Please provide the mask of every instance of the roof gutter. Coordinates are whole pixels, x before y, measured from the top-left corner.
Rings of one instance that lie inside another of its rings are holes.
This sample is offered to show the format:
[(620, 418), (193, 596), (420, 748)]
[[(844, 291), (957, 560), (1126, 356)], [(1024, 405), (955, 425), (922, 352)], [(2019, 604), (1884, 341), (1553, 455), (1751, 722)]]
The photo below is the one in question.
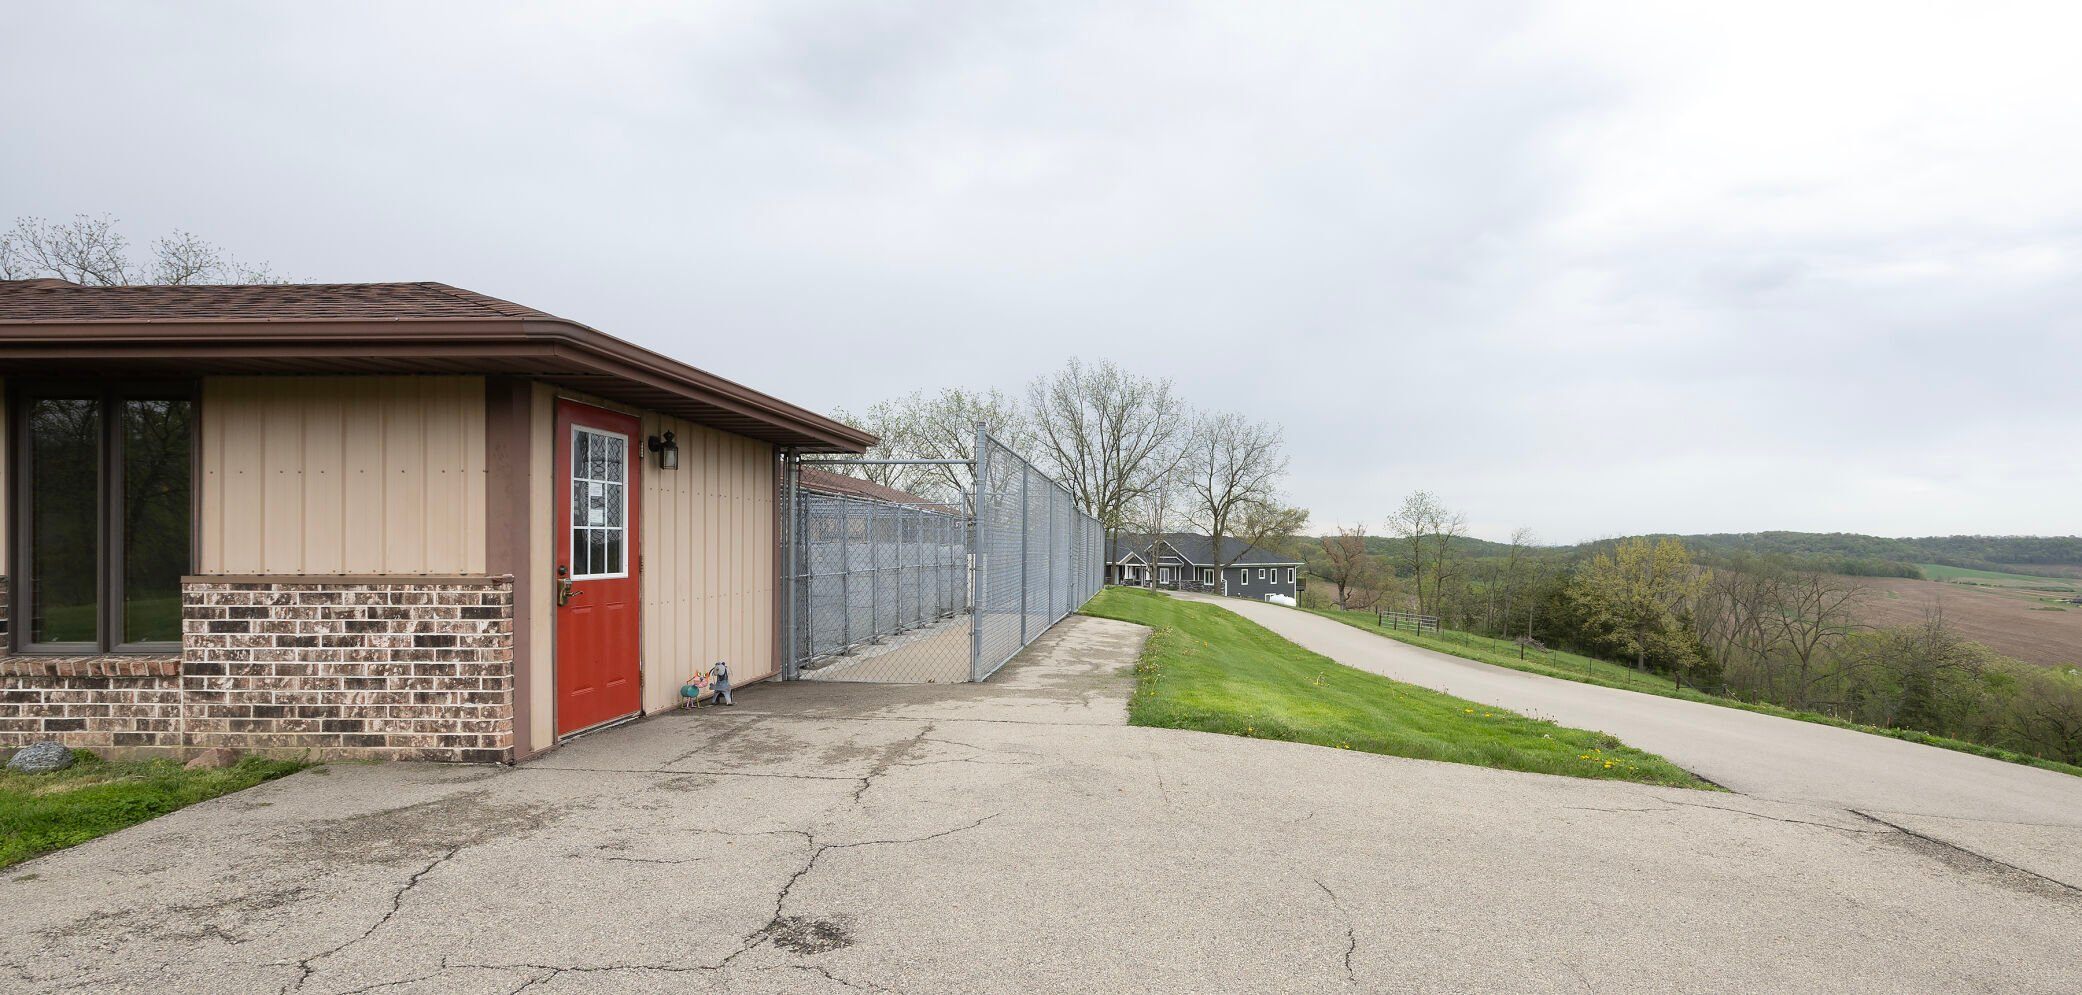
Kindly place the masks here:
[(854, 450), (866, 450), (878, 441), (876, 436), (574, 322), (555, 318), (401, 319), (339, 320), (209, 319), (38, 322), (0, 321), (0, 373), (10, 360), (209, 359), (366, 357), (375, 358), (557, 358), (599, 374), (641, 384)]

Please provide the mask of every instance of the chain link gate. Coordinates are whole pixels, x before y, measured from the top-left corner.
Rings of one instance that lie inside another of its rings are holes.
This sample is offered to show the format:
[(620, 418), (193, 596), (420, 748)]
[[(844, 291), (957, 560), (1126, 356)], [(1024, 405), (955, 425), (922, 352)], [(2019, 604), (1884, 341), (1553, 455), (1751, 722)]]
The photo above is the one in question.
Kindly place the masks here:
[(804, 489), (796, 459), (786, 466), (783, 500), (784, 676), (789, 679), (905, 683), (947, 683), (984, 680), (1041, 633), (1096, 594), (1103, 580), (1103, 532), (1096, 520), (1078, 510), (1069, 492), (978, 426), (972, 489), (957, 505), (893, 501)]

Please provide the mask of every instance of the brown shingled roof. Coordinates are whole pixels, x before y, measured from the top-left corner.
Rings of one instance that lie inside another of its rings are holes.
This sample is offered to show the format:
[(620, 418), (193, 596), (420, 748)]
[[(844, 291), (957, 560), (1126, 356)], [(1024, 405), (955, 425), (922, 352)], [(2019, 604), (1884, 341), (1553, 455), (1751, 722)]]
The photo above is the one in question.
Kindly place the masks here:
[(300, 284), (140, 286), (87, 287), (53, 280), (0, 281), (0, 322), (112, 322), (378, 320), (422, 320), (512, 318), (554, 318), (546, 312), (439, 283)]
[(47, 280), (0, 281), (0, 375), (94, 378), (190, 378), (206, 375), (332, 374), (478, 374), (528, 377), (807, 452), (858, 453), (877, 441), (873, 435), (579, 324), (532, 308), (438, 283), (223, 285), (89, 287)]
[(832, 472), (809, 466), (802, 466), (799, 485), (806, 489), (826, 493), (868, 498), (895, 504), (926, 507), (934, 510), (953, 511), (951, 507), (896, 488), (852, 476)]

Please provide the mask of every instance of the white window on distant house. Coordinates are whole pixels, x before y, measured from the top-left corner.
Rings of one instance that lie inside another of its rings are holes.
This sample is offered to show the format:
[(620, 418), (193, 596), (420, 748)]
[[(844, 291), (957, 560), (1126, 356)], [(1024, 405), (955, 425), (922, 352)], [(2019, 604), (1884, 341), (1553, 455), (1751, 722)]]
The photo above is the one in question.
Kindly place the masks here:
[(1265, 580), (1267, 576), (1265, 568), (1260, 568), (1257, 572), (1259, 580)]
[(1205, 584), (1213, 584), (1213, 569), (1201, 569), (1201, 582)]
[(1292, 584), (1296, 582), (1295, 569), (1291, 567), (1286, 570), (1287, 575), (1286, 580), (1287, 584)]
[(1248, 586), (1250, 578), (1249, 569), (1239, 570), (1239, 576), (1240, 586)]

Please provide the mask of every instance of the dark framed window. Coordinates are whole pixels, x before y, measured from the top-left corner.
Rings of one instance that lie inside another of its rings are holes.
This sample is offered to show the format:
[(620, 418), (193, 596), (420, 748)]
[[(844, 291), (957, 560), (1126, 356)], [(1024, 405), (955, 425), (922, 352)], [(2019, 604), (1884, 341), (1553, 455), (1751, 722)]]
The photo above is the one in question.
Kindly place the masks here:
[(11, 454), (14, 507), (10, 639), (16, 652), (68, 654), (177, 651), (181, 638), (180, 577), (192, 571), (196, 399), (191, 385), (155, 383), (84, 384), (19, 382), (11, 386), (13, 441)]

